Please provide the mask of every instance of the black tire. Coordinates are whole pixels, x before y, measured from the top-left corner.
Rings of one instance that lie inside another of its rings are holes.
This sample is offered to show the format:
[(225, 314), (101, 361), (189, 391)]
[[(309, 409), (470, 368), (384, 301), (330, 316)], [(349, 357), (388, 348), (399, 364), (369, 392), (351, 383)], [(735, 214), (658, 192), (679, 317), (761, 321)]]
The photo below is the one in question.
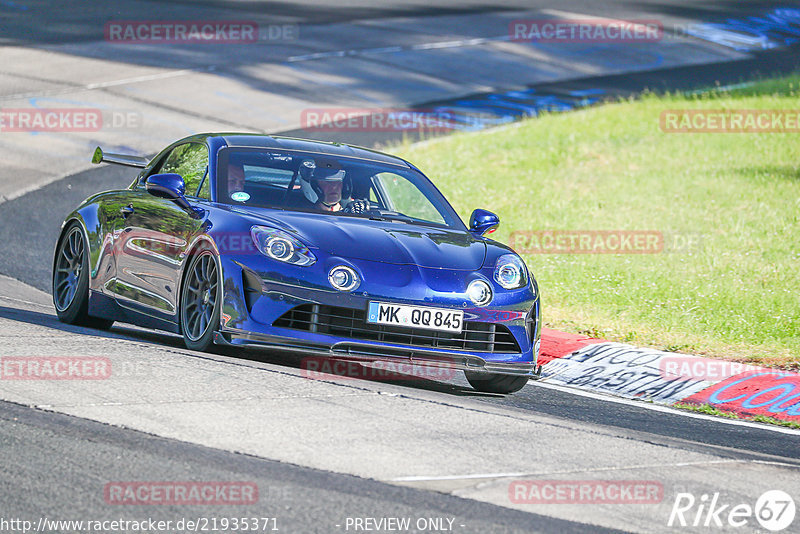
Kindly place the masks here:
[(486, 393), (508, 394), (516, 392), (520, 390), (527, 384), (529, 377), (525, 376), (509, 375), (490, 373), (481, 373), (465, 371), (466, 378), (470, 384), (475, 390)]
[(77, 223), (72, 223), (63, 234), (56, 249), (52, 278), (52, 296), (58, 319), (67, 324), (84, 326), (101, 329), (109, 329), (114, 321), (88, 316), (89, 285), (88, 281), (89, 275), (87, 246), (81, 226)]
[(208, 249), (204, 248), (194, 253), (187, 269), (181, 293), (180, 306), (180, 319), (181, 331), (186, 347), (191, 350), (206, 351), (212, 347), (214, 334), (218, 327), (220, 320), (221, 298), (221, 287), (219, 271), (214, 253)]

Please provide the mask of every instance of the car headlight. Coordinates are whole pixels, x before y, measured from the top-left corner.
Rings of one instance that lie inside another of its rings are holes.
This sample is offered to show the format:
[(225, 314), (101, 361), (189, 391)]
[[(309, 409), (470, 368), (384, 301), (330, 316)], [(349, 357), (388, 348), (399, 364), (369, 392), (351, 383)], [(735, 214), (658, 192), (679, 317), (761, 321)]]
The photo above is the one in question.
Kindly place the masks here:
[(523, 287), (527, 284), (528, 278), (527, 270), (523, 261), (516, 254), (504, 254), (498, 260), (494, 272), (494, 279), (499, 285), (505, 289), (515, 289)]
[(316, 260), (316, 258), (305, 245), (295, 238), (283, 231), (267, 227), (259, 226), (253, 226), (251, 229), (251, 236), (257, 249), (266, 256), (275, 260), (300, 266), (308, 266), (313, 264)]
[(493, 295), (491, 288), (488, 283), (480, 279), (472, 281), (468, 286), (467, 290), (467, 294), (473, 303), (478, 306), (485, 306), (491, 302)]
[(351, 291), (357, 288), (360, 283), (360, 278), (354, 269), (344, 265), (340, 265), (331, 269), (328, 276), (329, 282), (331, 286), (340, 291)]

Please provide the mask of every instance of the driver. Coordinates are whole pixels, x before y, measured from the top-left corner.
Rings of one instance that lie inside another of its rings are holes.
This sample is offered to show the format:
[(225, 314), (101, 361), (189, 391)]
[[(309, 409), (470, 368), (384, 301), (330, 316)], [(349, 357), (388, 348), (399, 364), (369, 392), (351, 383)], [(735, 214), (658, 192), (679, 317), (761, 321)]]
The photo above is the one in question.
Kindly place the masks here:
[(229, 195), (235, 192), (240, 192), (245, 190), (245, 173), (243, 165), (237, 163), (231, 162), (228, 167), (228, 193)]
[[(305, 197), (314, 208), (320, 211), (334, 212), (343, 210), (344, 199), (349, 197), (351, 188), (349, 179), (346, 175), (346, 172), (337, 161), (317, 160), (305, 160), (301, 165), (299, 174), (301, 188)], [(343, 211), (348, 213), (352, 200)]]

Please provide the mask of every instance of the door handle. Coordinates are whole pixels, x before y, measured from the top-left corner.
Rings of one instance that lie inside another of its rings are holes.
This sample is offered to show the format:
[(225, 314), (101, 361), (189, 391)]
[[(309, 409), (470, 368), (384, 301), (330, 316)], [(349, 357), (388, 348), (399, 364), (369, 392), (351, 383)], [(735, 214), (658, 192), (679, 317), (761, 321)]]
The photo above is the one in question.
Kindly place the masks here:
[(131, 204), (127, 205), (129, 206), (125, 206), (120, 209), (120, 211), (124, 219), (135, 213), (135, 210)]

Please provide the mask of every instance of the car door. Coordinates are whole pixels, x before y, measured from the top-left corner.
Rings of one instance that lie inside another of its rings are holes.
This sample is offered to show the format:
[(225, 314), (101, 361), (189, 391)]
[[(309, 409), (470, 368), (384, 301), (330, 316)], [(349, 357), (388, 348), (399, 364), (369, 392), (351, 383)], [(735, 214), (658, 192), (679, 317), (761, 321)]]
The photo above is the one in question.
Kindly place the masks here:
[[(170, 200), (155, 197), (145, 190), (145, 175), (131, 192), (116, 246), (116, 297), (120, 306), (161, 319), (173, 321), (178, 305), (179, 280), (181, 265), (187, 248), (200, 231), (203, 221), (193, 218)], [(185, 179), (187, 199), (194, 204), (201, 204), (209, 199), (208, 168), (208, 149), (204, 144), (192, 142), (175, 146), (147, 176), (158, 173), (177, 173)]]

